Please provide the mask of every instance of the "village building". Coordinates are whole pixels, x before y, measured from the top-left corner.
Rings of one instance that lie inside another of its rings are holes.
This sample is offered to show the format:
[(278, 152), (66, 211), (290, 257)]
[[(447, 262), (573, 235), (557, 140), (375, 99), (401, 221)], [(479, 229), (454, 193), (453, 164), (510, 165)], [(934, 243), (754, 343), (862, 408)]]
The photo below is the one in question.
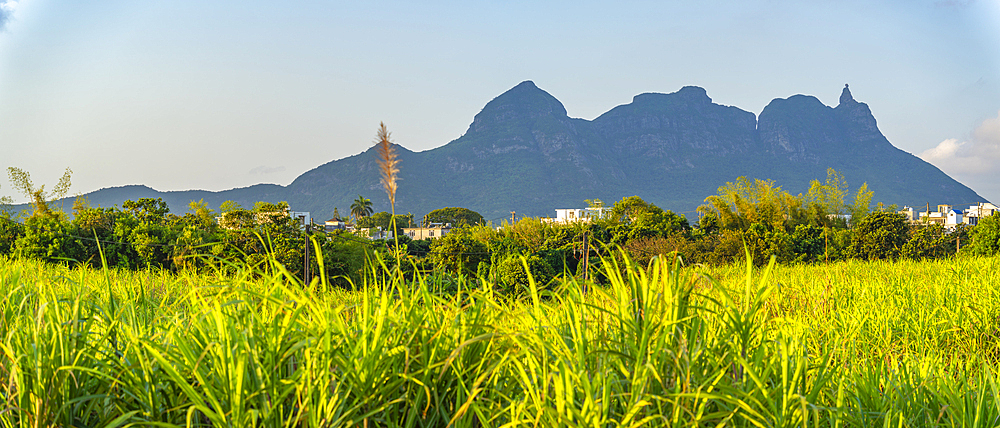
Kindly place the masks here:
[(403, 228), (403, 234), (415, 240), (432, 239), (437, 239), (446, 235), (451, 231), (451, 223), (431, 223), (423, 227), (407, 228)]
[(970, 208), (964, 211), (963, 223), (974, 225), (978, 225), (980, 219), (993, 215), (1000, 212), (1000, 207), (997, 206), (991, 203), (981, 203), (979, 204), (970, 206)]
[(371, 240), (392, 239), (394, 238), (393, 232), (390, 230), (383, 230), (382, 227), (368, 227), (366, 228), (359, 228), (355, 229), (355, 234), (362, 237), (365, 237)]
[(331, 232), (339, 230), (347, 230), (348, 224), (345, 220), (335, 217), (324, 222), (324, 230), (327, 232)]
[(545, 223), (568, 223), (581, 222), (588, 223), (594, 220), (604, 218), (610, 214), (610, 208), (604, 207), (590, 207), (588, 208), (555, 209), (556, 213), (556, 217), (544, 217), (539, 220)]
[(915, 211), (913, 207), (905, 206), (902, 210), (898, 211), (899, 214), (903, 214), (906, 218), (907, 221), (911, 223), (919, 221), (919, 213)]
[(291, 218), (295, 219), (300, 227), (304, 227), (312, 224), (312, 220), (310, 212), (302, 212), (290, 211), (289, 214)]

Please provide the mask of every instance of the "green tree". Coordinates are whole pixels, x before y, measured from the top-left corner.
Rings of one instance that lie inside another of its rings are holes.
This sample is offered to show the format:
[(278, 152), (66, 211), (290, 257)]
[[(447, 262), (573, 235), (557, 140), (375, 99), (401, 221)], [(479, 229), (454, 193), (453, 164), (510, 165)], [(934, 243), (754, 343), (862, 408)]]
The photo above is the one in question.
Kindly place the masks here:
[(439, 268), (450, 272), (471, 275), (476, 274), (479, 263), (489, 260), (489, 255), (487, 245), (475, 239), (463, 228), (459, 228), (436, 240), (431, 245), (431, 252), (429, 256), (432, 262)]
[(17, 239), (15, 252), (17, 256), (51, 262), (70, 260), (77, 249), (78, 242), (72, 235), (70, 224), (52, 215), (36, 215), (25, 220), (24, 233)]
[(434, 210), (426, 215), (423, 222), (425, 226), (431, 223), (449, 223), (454, 227), (466, 225), (473, 226), (471, 225), (486, 224), (483, 216), (476, 212), (466, 208), (454, 207), (447, 207)]
[(14, 188), (30, 199), (33, 210), (32, 217), (43, 216), (58, 216), (56, 212), (52, 211), (49, 205), (51, 201), (59, 199), (64, 197), (68, 191), (71, 185), (71, 180), (72, 170), (67, 168), (57, 184), (51, 193), (46, 193), (43, 185), (36, 188), (32, 182), (29, 173), (18, 168), (9, 166), (8, 171), (9, 178)]
[(223, 214), (239, 210), (243, 210), (243, 208), (240, 204), (232, 200), (228, 200), (223, 202), (220, 206), (219, 211)]
[(160, 198), (153, 199), (151, 198), (141, 198), (137, 201), (127, 200), (122, 204), (122, 208), (129, 212), (141, 222), (158, 223), (162, 223), (169, 212), (169, 206)]
[(6, 196), (2, 196), (0, 199), (0, 216), (4, 216), (6, 218), (10, 218), (10, 207), (13, 203), (12, 197)]
[(811, 186), (805, 198), (806, 223), (818, 226), (831, 227), (846, 227), (846, 223), (839, 217), (847, 211), (845, 200), (849, 192), (847, 183), (842, 176), (832, 168), (828, 168), (825, 185), (816, 180), (811, 181)]
[(24, 234), (24, 226), (21, 224), (11, 219), (8, 213), (4, 212), (0, 214), (0, 255), (8, 255), (13, 253), (15, 249), (15, 243)]
[(913, 226), (910, 237), (900, 250), (903, 257), (915, 260), (944, 257), (951, 253), (951, 248), (948, 244), (953, 243), (953, 239), (947, 234), (944, 227), (939, 224)]
[(372, 207), (372, 202), (368, 199), (358, 195), (358, 198), (354, 200), (351, 206), (351, 214), (354, 218), (355, 222), (357, 222), (363, 217), (371, 215), (374, 211)]
[[(526, 256), (522, 262), (522, 256), (512, 255), (503, 260), (497, 268), (499, 278), (502, 291), (509, 295), (517, 295), (529, 285), (529, 271), (539, 289), (546, 287), (552, 280), (555, 276), (554, 270), (545, 260), (537, 255)], [(524, 266), (527, 262), (528, 270), (526, 271)]]
[(355, 225), (360, 228), (380, 228), (385, 231), (392, 230), (395, 223), (394, 236), (399, 236), (404, 232), (401, 230), (413, 221), (412, 214), (404, 215), (396, 215), (396, 221), (394, 224), (391, 213), (385, 211), (372, 214), (366, 217), (362, 217)]
[(138, 257), (136, 265), (148, 267), (152, 266), (169, 267), (169, 262), (171, 250), (169, 246), (175, 241), (176, 236), (167, 224), (168, 205), (160, 198), (141, 198), (137, 201), (129, 200), (123, 202), (122, 207), (129, 216), (117, 218), (115, 227), (117, 236), (127, 236), (128, 240), (132, 245)]
[(848, 257), (865, 260), (895, 260), (899, 255), (909, 236), (909, 226), (904, 215), (892, 212), (875, 211), (870, 213), (855, 224), (851, 232), (851, 240), (847, 250)]
[(192, 216), (192, 219), (196, 221), (196, 226), (206, 230), (211, 228), (216, 223), (214, 210), (208, 207), (208, 204), (202, 199), (198, 201), (191, 201), (189, 204), (189, 210)]
[(773, 180), (752, 180), (741, 176), (734, 182), (729, 182), (718, 188), (718, 194), (707, 197), (704, 204), (697, 209), (704, 217), (710, 217), (718, 228), (732, 230), (747, 230), (752, 224), (759, 223), (764, 224), (770, 230), (785, 229), (789, 219), (793, 218), (792, 211), (801, 206), (801, 200), (781, 190), (781, 186), (776, 186)]
[(93, 237), (101, 241), (99, 249), (97, 242), (88, 239), (80, 241), (79, 252), (72, 257), (78, 261), (88, 263), (92, 266), (97, 267), (102, 266), (101, 253), (109, 266), (132, 267), (139, 265), (137, 255), (128, 239), (132, 229), (116, 228), (122, 218), (130, 215), (115, 208), (93, 208), (80, 205), (75, 210), (74, 218), (72, 222), (78, 236)]
[(854, 202), (852, 206), (848, 208), (851, 216), (851, 220), (852, 224), (856, 224), (855, 222), (866, 217), (871, 212), (870, 208), (870, 204), (873, 197), (873, 192), (868, 190), (867, 183), (864, 183), (858, 190), (855, 195)]
[(676, 232), (689, 230), (689, 226), (685, 217), (676, 214), (670, 211), (665, 211), (653, 204), (647, 202), (636, 196), (624, 198), (612, 206), (611, 213), (608, 219), (599, 222), (609, 233), (609, 243), (623, 245), (631, 241), (645, 238), (658, 237), (665, 237)]
[(969, 233), (971, 242), (964, 250), (972, 254), (977, 255), (990, 256), (1000, 254), (1000, 213), (995, 213), (988, 217), (981, 218), (977, 225), (971, 228)]

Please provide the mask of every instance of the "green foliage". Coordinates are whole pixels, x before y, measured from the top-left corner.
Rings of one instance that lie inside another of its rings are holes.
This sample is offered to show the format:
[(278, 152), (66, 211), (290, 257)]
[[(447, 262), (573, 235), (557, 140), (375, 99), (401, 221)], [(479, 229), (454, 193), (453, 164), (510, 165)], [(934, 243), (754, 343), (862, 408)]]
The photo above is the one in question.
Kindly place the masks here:
[(121, 211), (115, 208), (83, 208), (76, 212), (73, 222), (73, 228), (78, 236), (93, 239), (79, 239), (79, 252), (73, 255), (73, 259), (94, 267), (102, 267), (101, 254), (103, 250), (104, 259), (109, 266), (132, 267), (140, 266), (137, 253), (129, 240), (133, 229), (137, 223), (130, 213)]
[(43, 185), (36, 188), (32, 182), (29, 173), (18, 168), (14, 167), (8, 167), (8, 176), (14, 188), (30, 199), (33, 210), (32, 217), (50, 217), (59, 215), (49, 207), (50, 201), (64, 197), (71, 185), (71, 178), (72, 170), (68, 167), (53, 190), (50, 194), (45, 192)]
[(790, 241), (791, 246), (789, 250), (795, 262), (803, 262), (810, 263), (824, 260), (828, 247), (828, 237), (825, 233), (824, 228), (808, 224), (801, 224), (796, 226), (790, 237)]
[[(383, 211), (364, 217), (357, 221), (356, 227), (361, 228), (381, 228), (381, 230), (393, 230), (393, 216), (388, 212)], [(413, 214), (396, 215), (395, 230), (394, 236), (399, 236), (403, 235), (403, 228), (412, 227), (410, 226), (413, 222)]]
[(890, 212), (875, 211), (862, 218), (853, 228), (851, 241), (846, 251), (849, 257), (864, 260), (895, 260), (901, 253), (903, 246), (907, 243), (909, 234), (909, 226), (905, 217), (901, 214)]
[(623, 245), (631, 241), (654, 237), (664, 237), (676, 232), (688, 230), (689, 226), (686, 219), (682, 216), (677, 215), (670, 211), (665, 211), (654, 205), (646, 202), (636, 196), (631, 196), (623, 199), (613, 205), (610, 219), (599, 223), (606, 226), (610, 235), (609, 244)]
[(901, 250), (901, 256), (910, 259), (919, 260), (944, 257), (954, 253), (955, 245), (955, 238), (959, 235), (951, 236), (945, 232), (945, 228), (939, 224), (929, 224), (912, 227), (911, 233), (908, 241), (903, 246)]
[(243, 208), (240, 204), (232, 200), (228, 200), (223, 202), (220, 206), (219, 210), (221, 214), (223, 214), (239, 210), (243, 210)]
[(290, 208), (288, 203), (284, 201), (276, 203), (261, 201), (257, 201), (251, 210), (256, 213), (278, 215), (285, 215), (286, 217)]
[(351, 215), (354, 217), (356, 222), (362, 218), (372, 214), (374, 211), (372, 207), (372, 201), (359, 195), (358, 194), (358, 198), (354, 200), (350, 207), (351, 211)]
[(486, 223), (484, 219), (479, 213), (466, 208), (454, 207), (447, 207), (433, 210), (424, 217), (423, 224), (427, 225), (431, 223), (450, 223), (453, 227), (477, 225)]
[(870, 204), (873, 196), (873, 192), (867, 190), (867, 183), (864, 183), (858, 190), (855, 196), (853, 205), (849, 209), (852, 221), (857, 221), (857, 219), (864, 219), (870, 212)]
[(739, 177), (735, 183), (729, 182), (719, 188), (717, 195), (708, 196), (705, 200), (706, 204), (699, 207), (698, 212), (711, 217), (710, 224), (721, 229), (736, 230), (745, 230), (754, 224), (760, 224), (771, 230), (784, 229), (789, 218), (793, 218), (792, 212), (801, 206), (801, 200), (781, 190), (781, 186), (776, 186), (773, 180), (751, 180), (746, 177)]
[[(546, 287), (553, 279), (555, 274), (550, 264), (536, 254), (525, 257), (521, 256), (510, 256), (503, 260), (497, 267), (497, 274), (501, 291), (512, 296), (522, 295), (529, 286), (529, 273), (539, 289)], [(524, 269), (527, 262), (528, 270)]]
[(993, 215), (986, 217), (980, 219), (977, 225), (972, 228), (969, 233), (971, 244), (966, 247), (966, 251), (975, 255), (993, 255), (1000, 254), (1000, 213), (994, 213)]
[(477, 273), (480, 262), (489, 260), (488, 248), (484, 243), (472, 238), (465, 229), (454, 229), (446, 235), (433, 241), (429, 258), (439, 268), (456, 274), (473, 275)]
[(17, 238), (15, 246), (15, 253), (20, 257), (51, 262), (58, 262), (70, 259), (76, 251), (77, 241), (69, 236), (71, 230), (69, 224), (56, 217), (39, 215), (30, 217), (25, 221), (23, 234)]
[(437, 426), (862, 427), (989, 427), (1000, 418), (998, 320), (1000, 297), (994, 290), (1000, 279), (996, 258), (890, 263), (844, 262), (821, 267), (728, 265), (712, 269), (685, 267), (667, 256), (639, 266), (622, 253), (605, 265), (605, 285), (585, 284), (569, 277), (548, 300), (529, 287), (524, 298), (510, 299), (493, 291), (496, 284), (440, 274), (405, 279), (376, 257), (373, 273), (350, 290), (307, 287), (281, 268), (253, 270), (242, 264), (228, 274), (76, 268), (0, 258), (0, 322), (1, 426)]
[(160, 198), (155, 199), (149, 198), (141, 198), (137, 201), (127, 200), (122, 204), (122, 208), (132, 214), (139, 222), (146, 223), (161, 223), (165, 220), (165, 216), (169, 213), (169, 208), (165, 202)]
[(846, 227), (845, 223), (839, 215), (846, 214), (847, 208), (845, 201), (849, 191), (848, 185), (843, 176), (832, 168), (828, 168), (826, 181), (823, 185), (817, 180), (811, 181), (809, 190), (805, 198), (804, 222), (814, 226), (833, 227)]
[(351, 235), (343, 231), (337, 231), (330, 235), (328, 239), (322, 241), (322, 254), (328, 278), (333, 285), (349, 289), (361, 285), (364, 274), (365, 264), (371, 255), (364, 245), (350, 238)]
[(15, 243), (24, 234), (24, 226), (10, 219), (9, 216), (4, 213), (0, 213), (0, 256), (9, 255), (13, 253), (15, 249)]

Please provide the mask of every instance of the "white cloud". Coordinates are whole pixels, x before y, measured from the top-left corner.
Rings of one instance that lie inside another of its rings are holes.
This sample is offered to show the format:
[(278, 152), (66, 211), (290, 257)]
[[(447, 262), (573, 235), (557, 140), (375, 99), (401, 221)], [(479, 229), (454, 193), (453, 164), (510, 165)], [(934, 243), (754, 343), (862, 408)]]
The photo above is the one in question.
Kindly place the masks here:
[(931, 149), (926, 150), (919, 155), (921, 158), (929, 162), (937, 160), (942, 160), (955, 157), (959, 148), (966, 144), (966, 142), (961, 142), (959, 143), (957, 139), (948, 139), (943, 141), (937, 146)]
[(971, 187), (983, 196), (994, 202), (1000, 201), (1000, 111), (996, 117), (985, 120), (972, 132), (970, 140), (960, 142), (956, 139), (948, 139), (941, 142), (935, 147), (920, 153), (918, 157), (936, 166), (946, 173), (967, 185)]
[(0, 32), (4, 29), (7, 23), (11, 18), (16, 10), (18, 5), (18, 1), (12, 0), (0, 0)]

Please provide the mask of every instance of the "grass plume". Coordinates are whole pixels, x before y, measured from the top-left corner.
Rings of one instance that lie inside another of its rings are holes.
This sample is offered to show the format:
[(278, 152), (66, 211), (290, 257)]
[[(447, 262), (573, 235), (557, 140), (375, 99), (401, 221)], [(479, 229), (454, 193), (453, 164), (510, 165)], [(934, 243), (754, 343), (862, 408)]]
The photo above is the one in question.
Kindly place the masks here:
[(378, 149), (378, 156), (377, 160), (382, 177), (382, 183), (387, 193), (391, 207), (391, 225), (394, 239), (396, 244), (395, 251), (398, 260), (399, 246), (394, 206), (398, 179), (397, 175), (399, 171), (398, 166), (399, 161), (394, 147), (390, 140), (390, 134), (383, 122), (381, 122), (376, 137)]
[(394, 208), (398, 177), (398, 163), (399, 163), (395, 149), (390, 139), (390, 134), (384, 124), (380, 122), (380, 126), (376, 138), (376, 142), (378, 149), (378, 156), (377, 160), (382, 177), (381, 181), (388, 195), (391, 204)]

